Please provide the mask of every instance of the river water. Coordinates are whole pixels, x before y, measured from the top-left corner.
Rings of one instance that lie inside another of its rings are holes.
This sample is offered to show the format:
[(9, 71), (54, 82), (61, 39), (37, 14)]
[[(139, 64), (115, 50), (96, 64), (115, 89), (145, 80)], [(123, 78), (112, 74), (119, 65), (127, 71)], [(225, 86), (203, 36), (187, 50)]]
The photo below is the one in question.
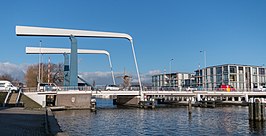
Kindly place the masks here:
[(248, 107), (234, 106), (210, 108), (205, 108), (193, 107), (191, 116), (188, 114), (187, 107), (163, 108), (149, 109), (127, 108), (118, 108), (112, 105), (112, 100), (97, 99), (97, 112), (91, 112), (88, 110), (79, 110), (57, 111), (54, 113), (62, 130), (68, 132), (68, 134), (72, 136), (93, 135), (117, 135), (115, 136), (126, 135), (134, 136), (143, 135), (156, 135), (160, 136), (163, 135), (167, 136), (178, 135), (184, 136), (189, 135), (201, 135), (205, 136), (216, 135), (224, 136), (239, 135), (266, 135), (266, 130), (265, 123), (250, 122), (248, 119)]

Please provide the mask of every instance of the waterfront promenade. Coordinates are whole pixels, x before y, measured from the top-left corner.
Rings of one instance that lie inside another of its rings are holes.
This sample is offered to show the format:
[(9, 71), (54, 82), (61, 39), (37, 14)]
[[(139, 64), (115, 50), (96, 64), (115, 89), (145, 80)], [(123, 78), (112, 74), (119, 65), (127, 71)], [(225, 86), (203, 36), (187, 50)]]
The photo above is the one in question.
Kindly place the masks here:
[[(57, 123), (54, 119), (54, 117), (49, 115), (48, 113), (46, 116), (46, 112), (44, 109), (36, 110), (29, 110), (22, 108), (18, 107), (15, 107), (11, 108), (0, 108), (0, 121), (1, 119), (0, 127), (0, 131), (2, 136), (24, 135), (27, 136), (39, 136), (56, 135), (54, 134), (61, 135), (67, 135), (64, 133), (59, 132), (61, 131)], [(53, 128), (53, 132), (51, 132), (52, 127)]]

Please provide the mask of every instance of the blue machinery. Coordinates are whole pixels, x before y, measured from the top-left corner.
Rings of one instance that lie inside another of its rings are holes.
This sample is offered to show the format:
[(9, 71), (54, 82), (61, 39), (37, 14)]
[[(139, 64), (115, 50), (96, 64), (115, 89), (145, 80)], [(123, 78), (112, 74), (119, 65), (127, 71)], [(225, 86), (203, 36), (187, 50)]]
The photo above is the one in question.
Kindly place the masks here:
[(71, 43), (71, 47), (70, 62), (70, 81), (69, 85), (72, 86), (78, 86), (78, 66), (77, 61), (78, 63), (77, 48), (77, 42), (76, 38), (72, 35), (70, 37)]
[(16, 26), (16, 35), (19, 36), (42, 36), (61, 37), (70, 37), (71, 43), (70, 65), (70, 86), (77, 86), (78, 84), (78, 78), (77, 80), (78, 72), (78, 68), (77, 61), (78, 63), (77, 48), (77, 41), (75, 37), (88, 37), (107, 38), (123, 38), (127, 39), (131, 42), (132, 50), (133, 55), (137, 73), (140, 89), (139, 95), (143, 98), (142, 90), (142, 86), (139, 73), (138, 66), (135, 53), (133, 44), (133, 40), (131, 36), (127, 34), (122, 33), (104, 32), (93, 31), (79, 30), (64, 29), (54, 28), (33, 27), (27, 26)]

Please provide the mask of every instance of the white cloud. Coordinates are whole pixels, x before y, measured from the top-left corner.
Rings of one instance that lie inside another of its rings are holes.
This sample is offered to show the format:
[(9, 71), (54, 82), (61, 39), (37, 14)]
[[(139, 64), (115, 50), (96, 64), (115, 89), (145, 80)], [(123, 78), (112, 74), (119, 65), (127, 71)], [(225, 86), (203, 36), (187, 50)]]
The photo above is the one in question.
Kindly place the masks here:
[[(94, 80), (96, 84), (96, 85), (100, 85), (113, 84), (113, 82), (111, 72), (102, 72), (99, 71), (95, 72), (83, 72), (79, 73), (80, 78), (81, 77), (89, 83), (92, 84)], [(121, 83), (121, 78), (115, 78), (115, 79), (117, 83)], [(122, 73), (117, 72), (115, 73), (113, 74), (115, 75), (119, 75)]]
[[(103, 72), (97, 71), (99, 72), (83, 72), (78, 74), (84, 79), (91, 84), (95, 81), (96, 85), (100, 85), (113, 84), (111, 73), (112, 72)], [(147, 85), (151, 85), (152, 81), (152, 75), (159, 74), (160, 72), (160, 70), (151, 70), (144, 74), (141, 74), (141, 80), (143, 84)], [(117, 84), (121, 84), (122, 82), (122, 78), (121, 76), (125, 73), (121, 72), (116, 72), (114, 73), (116, 78), (115, 79)], [(138, 79), (136, 75), (132, 75), (132, 83), (138, 83)]]
[(27, 69), (28, 65), (22, 64), (19, 65), (8, 62), (5, 62), (1, 63), (0, 61), (0, 75), (7, 74), (11, 75), (14, 79), (18, 79), (18, 80), (23, 82), (24, 80), (24, 76)]
[(159, 70), (152, 70), (148, 72), (148, 75), (153, 75), (160, 74), (162, 72)]
[[(8, 62), (1, 63), (0, 61), (0, 75), (5, 74), (10, 74), (12, 77), (21, 81), (24, 82), (24, 79), (25, 73), (28, 67), (28, 65), (24, 64), (15, 64)], [(111, 77), (111, 72), (104, 72), (98, 71), (96, 72), (83, 72), (79, 73), (80, 76), (91, 84), (95, 81), (96, 85), (100, 85), (113, 84), (112, 75)], [(160, 70), (152, 70), (140, 75), (142, 83), (145, 84), (151, 85), (152, 81), (152, 75), (159, 74), (160, 72)], [(121, 84), (122, 82), (122, 77), (124, 74), (124, 72), (115, 72), (114, 74), (116, 78), (115, 79), (117, 84)], [(134, 75), (129, 74), (131, 77), (132, 75), (132, 83), (138, 83), (138, 79), (135, 73)]]

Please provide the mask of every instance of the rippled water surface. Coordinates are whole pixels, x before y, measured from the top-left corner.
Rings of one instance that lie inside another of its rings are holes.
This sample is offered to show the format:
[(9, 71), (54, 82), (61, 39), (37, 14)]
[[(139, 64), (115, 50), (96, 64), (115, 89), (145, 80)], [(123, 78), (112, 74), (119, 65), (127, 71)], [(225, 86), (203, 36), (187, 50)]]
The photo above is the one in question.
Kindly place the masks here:
[(147, 135), (207, 135), (220, 135), (224, 136), (229, 135), (266, 135), (265, 127), (264, 123), (256, 123), (248, 121), (248, 108), (246, 107), (235, 106), (211, 108), (199, 108), (193, 107), (191, 116), (188, 116), (187, 107), (168, 108), (158, 108), (153, 110), (133, 108), (116, 108), (115, 106), (111, 106), (111, 101), (105, 100), (97, 100), (98, 107), (99, 107), (96, 113), (85, 110), (78, 110), (60, 111), (54, 112), (57, 119), (63, 131), (67, 131), (71, 135)]

